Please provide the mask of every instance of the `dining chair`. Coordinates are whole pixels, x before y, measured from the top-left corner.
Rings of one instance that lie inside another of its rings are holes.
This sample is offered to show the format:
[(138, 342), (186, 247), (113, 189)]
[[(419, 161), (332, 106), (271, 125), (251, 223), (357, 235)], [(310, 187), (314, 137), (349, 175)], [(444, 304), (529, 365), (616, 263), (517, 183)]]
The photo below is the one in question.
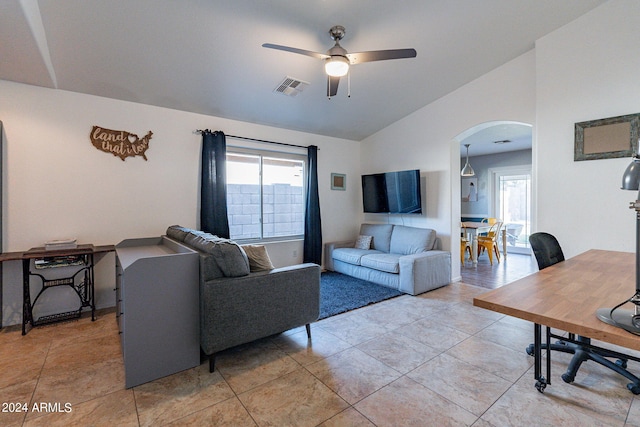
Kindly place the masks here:
[[(498, 218), (490, 217), (486, 217), (481, 220), (482, 225), (483, 224), (494, 225), (495, 223), (499, 221), (499, 219)], [(487, 233), (480, 233), (479, 236), (487, 236)]]
[(496, 221), (489, 230), (486, 235), (477, 237), (478, 245), (478, 256), (485, 250), (487, 251), (491, 265), (493, 265), (493, 254), (495, 253), (498, 264), (500, 261), (500, 252), (499, 248), (498, 239), (502, 225), (502, 222)]
[[(566, 372), (561, 375), (562, 380), (567, 383), (573, 383), (578, 370), (583, 362), (591, 360), (614, 371), (632, 381), (626, 387), (635, 395), (640, 394), (640, 379), (627, 370), (627, 359), (619, 358), (620, 354), (609, 352), (604, 349), (597, 349), (590, 347), (592, 339), (584, 337), (569, 333), (568, 337), (569, 341), (560, 340), (555, 343), (543, 343), (541, 348), (568, 353), (573, 355)], [(565, 261), (563, 252), (555, 236), (545, 232), (538, 232), (530, 235), (529, 241), (540, 270)], [(527, 354), (534, 355), (534, 344), (530, 344), (526, 349)], [(612, 362), (609, 358), (617, 359)]]

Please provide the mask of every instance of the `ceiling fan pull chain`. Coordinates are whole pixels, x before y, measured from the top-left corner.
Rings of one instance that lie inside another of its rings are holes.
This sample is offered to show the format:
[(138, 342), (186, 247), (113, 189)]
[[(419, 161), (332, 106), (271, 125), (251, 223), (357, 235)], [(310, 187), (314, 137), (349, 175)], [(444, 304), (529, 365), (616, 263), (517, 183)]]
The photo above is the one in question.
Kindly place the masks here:
[(349, 99), (351, 95), (350, 88), (350, 81), (351, 83), (350, 74), (350, 69), (347, 74), (348, 86), (348, 97)]

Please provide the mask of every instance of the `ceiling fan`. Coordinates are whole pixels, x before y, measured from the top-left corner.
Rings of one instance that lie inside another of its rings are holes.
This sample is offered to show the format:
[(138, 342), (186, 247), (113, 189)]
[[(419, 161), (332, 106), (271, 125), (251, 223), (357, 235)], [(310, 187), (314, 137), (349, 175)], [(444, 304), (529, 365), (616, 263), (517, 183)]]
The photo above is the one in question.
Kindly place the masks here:
[(398, 49), (369, 51), (354, 53), (348, 53), (339, 43), (345, 34), (345, 27), (338, 25), (332, 27), (329, 31), (330, 36), (335, 41), (335, 45), (325, 54), (297, 48), (267, 43), (263, 44), (263, 47), (285, 51), (305, 55), (324, 60), (325, 64), (325, 71), (328, 75), (327, 86), (327, 95), (329, 98), (336, 95), (340, 78), (348, 74), (350, 66), (361, 63), (383, 60), (410, 58), (416, 57), (416, 50), (411, 48), (407, 49)]

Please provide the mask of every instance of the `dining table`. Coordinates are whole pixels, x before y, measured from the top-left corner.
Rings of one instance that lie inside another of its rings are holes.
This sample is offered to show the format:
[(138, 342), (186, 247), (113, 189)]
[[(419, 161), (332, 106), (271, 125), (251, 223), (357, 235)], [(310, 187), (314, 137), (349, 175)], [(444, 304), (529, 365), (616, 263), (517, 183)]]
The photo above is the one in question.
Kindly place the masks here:
[[(474, 267), (477, 266), (478, 248), (478, 243), (477, 236), (483, 233), (488, 233), (492, 226), (493, 225), (486, 222), (468, 221), (461, 221), (461, 228), (466, 230), (467, 234), (466, 238), (471, 241), (471, 258)], [(502, 255), (506, 260), (507, 254), (507, 241), (506, 228), (503, 226), (501, 230), (502, 250)]]

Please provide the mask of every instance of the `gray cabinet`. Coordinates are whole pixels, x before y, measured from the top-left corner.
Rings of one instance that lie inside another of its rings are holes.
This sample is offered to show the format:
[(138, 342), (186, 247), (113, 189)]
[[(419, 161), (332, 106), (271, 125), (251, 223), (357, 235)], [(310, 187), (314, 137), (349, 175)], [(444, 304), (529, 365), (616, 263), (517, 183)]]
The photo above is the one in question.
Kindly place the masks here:
[(116, 245), (116, 298), (117, 316), (125, 367), (126, 389), (144, 383), (200, 365), (199, 324), (199, 256), (195, 251), (163, 236), (158, 238), (128, 239)]

